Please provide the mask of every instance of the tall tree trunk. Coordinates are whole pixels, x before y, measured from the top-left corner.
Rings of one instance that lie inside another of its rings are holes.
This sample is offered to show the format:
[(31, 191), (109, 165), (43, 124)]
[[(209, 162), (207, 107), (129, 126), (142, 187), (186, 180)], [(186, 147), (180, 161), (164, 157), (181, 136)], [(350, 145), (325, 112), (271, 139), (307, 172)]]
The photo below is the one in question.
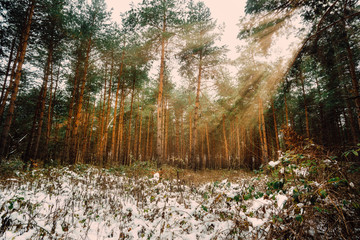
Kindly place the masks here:
[(15, 105), (15, 101), (17, 97), (22, 70), (22, 66), (24, 62), (27, 46), (30, 33), (31, 24), (35, 6), (35, 0), (32, 0), (29, 9), (29, 13), (26, 26), (23, 37), (21, 45), (21, 51), (19, 59), (15, 76), (14, 85), (12, 90), (11, 95), (8, 111), (8, 112), (3, 129), (0, 141), (0, 161), (1, 163), (1, 158), (4, 157), (5, 152), (5, 148), (7, 144), (7, 140), (12, 122), (14, 114)]
[(128, 132), (129, 130), (128, 137), (128, 142), (126, 158), (126, 162), (130, 167), (132, 163), (132, 160), (130, 156), (131, 144), (132, 137), (131, 130), (132, 117), (133, 109), (133, 102), (135, 93), (135, 89), (136, 73), (136, 68), (134, 74), (132, 90), (131, 99), (130, 112), (129, 121)]
[[(161, 164), (163, 160), (163, 128), (162, 121), (163, 117), (162, 108), (163, 99), (162, 101), (163, 93), (164, 76), (165, 64), (165, 56), (166, 40), (164, 35), (161, 39), (161, 55), (160, 66), (159, 83), (159, 87), (157, 103), (157, 135), (156, 148), (156, 152), (158, 164)], [(166, 23), (167, 18), (165, 10), (164, 10), (162, 31), (163, 35), (166, 31), (167, 25), (167, 21)]]
[(150, 134), (150, 128), (151, 116), (149, 116), (148, 121), (147, 131), (146, 142), (145, 151), (144, 156), (147, 161), (148, 161), (149, 157), (148, 155), (149, 151), (149, 142), (150, 138), (149, 140)]
[(240, 134), (240, 127), (238, 122), (239, 122), (237, 118), (236, 119), (235, 123), (234, 123), (236, 127), (235, 126), (236, 136), (236, 166), (237, 168), (240, 167), (240, 159), (241, 151)]
[(1, 102), (0, 109), (0, 121), (2, 121), (3, 115), (5, 109), (6, 103), (8, 96), (13, 89), (14, 81), (15, 76), (18, 62), (20, 57), (21, 51), (21, 46), (19, 46), (17, 50), (16, 58), (14, 60), (12, 68), (9, 82), (9, 86), (7, 87), (4, 95)]
[(300, 78), (302, 89), (304, 105), (305, 117), (306, 126), (306, 130), (307, 138), (310, 138), (309, 122), (308, 115), (308, 111), (306, 97), (304, 82), (304, 77), (301, 69), (299, 69), (300, 73), (298, 74), (300, 74)]
[(54, 85), (53, 68), (53, 63), (51, 63), (50, 77), (51, 77), (49, 93), (49, 101), (47, 111), (46, 129), (45, 140), (44, 151), (41, 157), (41, 158), (46, 160), (48, 156), (48, 146), (50, 137), (51, 129), (51, 117), (52, 101)]
[[(29, 135), (28, 142), (24, 158), (25, 163), (29, 162), (30, 158), (37, 159), (37, 154), (41, 135), (42, 129), (43, 118), (45, 107), (46, 98), (47, 92), (47, 87), (49, 75), (51, 74), (52, 51), (52, 45), (48, 51), (47, 61), (44, 68), (44, 76), (42, 86), (38, 98), (32, 126), (31, 131)], [(36, 141), (33, 143), (34, 139)]]
[(142, 161), (143, 156), (142, 154), (142, 150), (141, 152), (142, 148), (142, 119), (143, 121), (142, 110), (143, 112), (142, 108), (140, 108), (140, 112), (139, 115), (140, 113), (139, 127), (138, 142), (138, 146), (136, 154), (136, 159), (140, 161)]
[[(53, 90), (53, 78), (52, 81), (50, 93), (48, 110), (47, 123), (46, 139), (45, 146), (46, 152), (48, 155), (48, 148), (51, 136), (51, 132), (52, 128), (54, 113), (54, 104), (56, 99), (56, 95), (58, 86), (60, 72), (60, 68), (59, 66), (58, 71), (56, 77), (55, 87)], [(52, 72), (51, 75), (52, 77)]]
[[(189, 161), (190, 156), (191, 158), (192, 146), (192, 114), (190, 111), (189, 116), (189, 151), (187, 156), (187, 160)], [(188, 161), (187, 163), (188, 165)]]
[(276, 146), (276, 157), (278, 158), (279, 156), (280, 146), (279, 144), (278, 131), (276, 118), (275, 111), (274, 101), (271, 102), (272, 106), (272, 112), (274, 124), (274, 130)]
[[(353, 144), (355, 145), (357, 144), (359, 140), (355, 125), (354, 116), (349, 99), (347, 97), (346, 102), (346, 107), (347, 111), (346, 111), (349, 116), (350, 127), (352, 136)], [(349, 92), (345, 84), (344, 87), (345, 93), (347, 93)]]
[(165, 105), (166, 107), (166, 109), (164, 119), (164, 130), (165, 128), (164, 137), (164, 162), (167, 162), (168, 160), (168, 144), (169, 146), (168, 140), (168, 136), (169, 120), (169, 110), (167, 100)]
[[(4, 92), (6, 88), (7, 83), (7, 79), (9, 75), (11, 65), (13, 56), (13, 54), (15, 46), (15, 42), (16, 38), (14, 38), (12, 42), (9, 58), (8, 63), (6, 70), (5, 76), (1, 92), (0, 103), (2, 103), (4, 95)], [(15, 65), (15, 62), (14, 63)]]
[(205, 130), (206, 134), (207, 150), (207, 162), (209, 166), (210, 160), (210, 149), (209, 136), (208, 129), (208, 125), (206, 122), (205, 128), (206, 126)]
[(152, 115), (149, 116), (148, 125), (146, 139), (146, 144), (145, 153), (144, 155), (147, 161), (150, 161), (149, 151), (150, 149), (150, 125), (152, 117)]
[(359, 86), (356, 74), (356, 69), (354, 60), (353, 56), (353, 52), (350, 45), (348, 37), (348, 33), (346, 29), (346, 23), (347, 22), (343, 21), (344, 34), (345, 40), (344, 42), (346, 46), (347, 55), (348, 61), (348, 65), (351, 78), (352, 86), (352, 93), (354, 97), (354, 100), (356, 108), (357, 116), (358, 127), (360, 130), (360, 101)]
[(100, 118), (100, 123), (98, 142), (98, 157), (100, 162), (100, 166), (103, 167), (103, 155), (104, 151), (103, 150), (104, 142), (105, 122), (105, 113), (106, 103), (107, 83), (107, 63), (105, 63), (104, 85), (104, 89), (102, 97), (102, 103), (100, 99), (100, 103), (101, 107)]
[(115, 98), (115, 103), (113, 119), (113, 125), (111, 141), (111, 159), (116, 159), (116, 137), (117, 115), (117, 107), (119, 94), (120, 86), (121, 85), (122, 85), (121, 88), (122, 90), (124, 82), (121, 84), (121, 80), (123, 68), (124, 51), (123, 51), (121, 59), (120, 71), (119, 71), (117, 87)]
[[(117, 149), (116, 153), (118, 161), (120, 164), (120, 159), (122, 156), (122, 154), (125, 155), (123, 149), (124, 151), (122, 144), (123, 146), (123, 134), (125, 125), (124, 122), (123, 118), (124, 114), (125, 96), (125, 93), (124, 84), (122, 88), (122, 89), (120, 105), (120, 109), (118, 126), (117, 141), (117, 145), (116, 149)], [(122, 163), (125, 164), (124, 160)]]
[[(92, 38), (90, 37), (88, 41), (87, 47), (86, 56), (84, 64), (84, 70), (83, 75), (81, 81), (81, 86), (75, 116), (74, 120), (73, 137), (73, 146), (74, 146), (72, 154), (76, 157), (78, 143), (77, 145), (78, 140), (78, 132), (80, 124), (80, 118), (82, 109), (84, 93), (85, 89), (87, 74), (88, 69), (89, 65), (89, 61), (92, 43)], [(69, 161), (71, 162), (69, 163), (74, 164), (75, 158)]]
[(198, 144), (197, 127), (199, 115), (200, 101), (200, 92), (202, 73), (202, 54), (200, 51), (199, 62), (198, 70), (197, 85), (196, 98), (195, 102), (194, 115), (194, 120), (192, 128), (192, 147), (190, 161), (192, 162), (192, 166), (194, 170), (196, 170), (197, 162), (198, 156), (197, 158), (198, 150), (197, 151)]
[(108, 159), (108, 139), (109, 129), (110, 129), (108, 125), (109, 125), (110, 114), (111, 110), (112, 94), (112, 83), (114, 64), (114, 58), (112, 55), (112, 60), (110, 74), (109, 84), (108, 93), (107, 106), (105, 118), (105, 123), (104, 142), (104, 157), (105, 155), (104, 162), (105, 160), (104, 165), (106, 166)]
[(259, 133), (262, 147), (261, 145), (263, 161), (263, 163), (266, 163), (268, 159), (269, 153), (268, 155), (267, 137), (265, 124), (264, 117), (263, 108), (263, 104), (261, 99), (259, 99)]
[(287, 101), (286, 92), (284, 92), (284, 102), (285, 108), (286, 122), (286, 127), (290, 126), (289, 125), (289, 121), (288, 108)]
[(87, 154), (88, 150), (90, 147), (93, 130), (94, 116), (96, 107), (95, 102), (94, 102), (92, 111), (90, 113), (87, 122), (89, 125), (89, 130), (90, 130), (88, 134), (86, 134), (85, 141), (83, 142), (82, 149), (82, 154), (83, 158), (85, 161), (85, 163), (88, 163), (88, 158)]
[(53, 53), (53, 46), (50, 46), (47, 63), (43, 84), (42, 91), (40, 97), (40, 112), (38, 126), (35, 137), (35, 143), (33, 156), (36, 160), (38, 157), (38, 152), (40, 141), (42, 131), (44, 111), (45, 111), (45, 105), (47, 92), (47, 88), (49, 76), (51, 72), (51, 65)]
[[(229, 159), (228, 144), (226, 134), (225, 121), (225, 117), (224, 115), (222, 120), (223, 134), (224, 141), (225, 155), (225, 160), (226, 164), (230, 164), (228, 163)], [(222, 168), (222, 164), (220, 164), (220, 168)]]
[[(325, 122), (324, 117), (324, 107), (322, 102), (320, 102), (319, 105), (320, 121), (320, 140), (321, 138), (320, 142), (322, 145), (325, 141), (324, 140), (324, 134), (325, 130), (324, 123)], [(317, 85), (317, 91), (320, 98), (321, 95), (321, 91), (319, 83), (317, 78), (315, 76), (316, 87)]]

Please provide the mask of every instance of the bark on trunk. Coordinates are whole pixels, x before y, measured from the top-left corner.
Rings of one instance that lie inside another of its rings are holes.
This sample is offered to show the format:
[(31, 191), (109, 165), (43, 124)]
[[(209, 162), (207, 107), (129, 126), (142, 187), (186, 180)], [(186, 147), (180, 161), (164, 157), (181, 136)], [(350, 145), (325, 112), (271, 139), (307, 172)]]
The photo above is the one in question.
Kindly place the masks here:
[(195, 102), (194, 115), (194, 120), (192, 128), (192, 147), (190, 160), (192, 164), (193, 169), (196, 170), (196, 166), (198, 165), (197, 160), (198, 162), (198, 148), (197, 150), (198, 144), (197, 127), (199, 115), (200, 101), (200, 92), (202, 73), (202, 54), (200, 51), (199, 62), (198, 70), (197, 85), (196, 98)]
[[(162, 106), (163, 100), (162, 102), (163, 92), (164, 71), (165, 69), (165, 53), (166, 41), (165, 37), (161, 37), (161, 53), (159, 81), (159, 87), (157, 103), (157, 133), (156, 150), (157, 160), (159, 165), (162, 163), (163, 159), (163, 131), (162, 118), (163, 120), (162, 111)], [(164, 9), (162, 32), (164, 34), (166, 31), (167, 25), (166, 21), (167, 17)]]
[(307, 138), (310, 138), (309, 121), (308, 117), (308, 113), (306, 97), (305, 89), (304, 84), (304, 78), (301, 68), (300, 71), (300, 78), (302, 89), (304, 105), (305, 117), (306, 126), (306, 130)]
[[(77, 145), (78, 139), (78, 132), (80, 124), (80, 120), (83, 102), (85, 87), (86, 83), (87, 73), (89, 65), (89, 61), (92, 43), (92, 38), (90, 37), (88, 41), (87, 47), (86, 56), (84, 64), (84, 70), (83, 75), (81, 81), (81, 86), (78, 101), (75, 117), (74, 121), (73, 136), (73, 153), (72, 151), (73, 156), (76, 156), (78, 143)], [(69, 163), (74, 164), (75, 158), (69, 161), (71, 162)]]
[(35, 6), (35, 0), (32, 0), (29, 9), (29, 13), (22, 43), (20, 56), (19, 59), (17, 66), (17, 71), (16, 69), (14, 84), (12, 89), (8, 112), (3, 129), (0, 141), (0, 162), (2, 157), (4, 157), (5, 153), (5, 148), (7, 144), (7, 140), (12, 122), (14, 114), (15, 105), (15, 101), (17, 97), (22, 70), (22, 66), (24, 62), (27, 47), (29, 35), (30, 35), (31, 24)]
[(6, 88), (7, 83), (7, 79), (9, 75), (11, 65), (13, 56), (13, 54), (15, 46), (15, 41), (16, 39), (14, 38), (12, 43), (9, 57), (8, 64), (7, 66), (4, 80), (1, 93), (0, 102), (1, 103), (3, 102), (4, 92)]

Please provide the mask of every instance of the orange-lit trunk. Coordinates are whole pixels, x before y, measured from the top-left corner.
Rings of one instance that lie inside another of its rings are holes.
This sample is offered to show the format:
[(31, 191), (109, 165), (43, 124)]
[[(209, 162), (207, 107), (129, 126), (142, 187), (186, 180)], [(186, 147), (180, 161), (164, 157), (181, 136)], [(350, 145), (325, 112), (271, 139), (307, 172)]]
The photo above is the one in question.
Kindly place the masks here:
[[(162, 103), (163, 105), (163, 88), (164, 82), (165, 60), (165, 55), (166, 41), (165, 36), (161, 37), (161, 52), (160, 67), (159, 82), (159, 86), (157, 104), (157, 133), (156, 148), (156, 152), (158, 164), (161, 164), (163, 160), (163, 127), (162, 123), (163, 115), (162, 109), (163, 109)], [(163, 35), (166, 32), (167, 28), (167, 21), (166, 10), (164, 8), (163, 16), (163, 20), (162, 31)]]
[(138, 160), (142, 161), (143, 156), (142, 154), (142, 150), (141, 152), (142, 148), (142, 118), (143, 120), (142, 111), (142, 107), (140, 110), (139, 130), (137, 131), (139, 131), (138, 136), (138, 146), (136, 155), (136, 159), (138, 159)]
[[(135, 92), (135, 87), (136, 75), (134, 75), (132, 90), (131, 98), (130, 113), (129, 119), (128, 132), (128, 141), (126, 159), (126, 165), (127, 163), (130, 167), (132, 163), (132, 160), (130, 156), (131, 147), (131, 143), (132, 137), (131, 131), (133, 107), (134, 96)], [(136, 73), (136, 70), (135, 71)]]
[(145, 153), (144, 155), (146, 160), (149, 161), (150, 157), (149, 159), (149, 146), (150, 138), (149, 140), (150, 136), (150, 128), (151, 116), (149, 116), (148, 119), (147, 134), (146, 140)]
[[(117, 130), (116, 132), (117, 122), (117, 109), (118, 101), (120, 86), (121, 84), (121, 89), (123, 89), (124, 83), (124, 81), (121, 82), (122, 74), (123, 70), (125, 50), (123, 50), (121, 60), (120, 69), (118, 77), (117, 88), (115, 98), (115, 104), (113, 118), (113, 124), (111, 142), (111, 159), (117, 159), (117, 150), (116, 152), (117, 147), (116, 140), (117, 140), (116, 136)], [(125, 43), (124, 46), (125, 48)]]
[(122, 88), (120, 106), (120, 111), (118, 127), (117, 139), (116, 146), (116, 155), (115, 153), (116, 158), (114, 159), (119, 159), (118, 161), (120, 164), (120, 158), (122, 157), (123, 149), (122, 147), (123, 143), (123, 138), (124, 124), (123, 120), (124, 112), (125, 94), (124, 84), (121, 85), (123, 85)]
[[(223, 116), (222, 123), (223, 130), (224, 146), (225, 152), (224, 150), (225, 154), (225, 163), (228, 164), (229, 159), (228, 144), (226, 135), (225, 120), (225, 116)], [(220, 162), (220, 168), (222, 168), (222, 164)]]
[(275, 108), (273, 100), (272, 102), (272, 110), (274, 125), (274, 130), (276, 145), (276, 157), (279, 157), (280, 146), (279, 144), (278, 131), (276, 117), (275, 112)]
[(167, 162), (168, 160), (168, 144), (169, 146), (168, 139), (168, 131), (169, 123), (168, 125), (169, 117), (169, 109), (166, 102), (165, 106), (165, 110), (164, 123), (165, 134), (164, 139), (164, 162)]
[[(73, 150), (72, 155), (73, 153), (75, 157), (76, 156), (78, 143), (79, 139), (78, 138), (78, 132), (80, 125), (80, 120), (83, 102), (85, 87), (86, 83), (87, 73), (89, 65), (89, 61), (92, 44), (92, 38), (90, 37), (88, 41), (87, 46), (86, 56), (84, 64), (84, 70), (82, 78), (80, 83), (81, 85), (80, 90), (77, 107), (74, 121), (73, 136)], [(70, 161), (71, 164), (74, 164), (75, 158), (73, 157)]]
[(209, 136), (208, 129), (208, 125), (206, 122), (205, 128), (206, 126), (205, 131), (206, 135), (207, 149), (207, 163), (209, 166), (210, 162), (210, 149)]

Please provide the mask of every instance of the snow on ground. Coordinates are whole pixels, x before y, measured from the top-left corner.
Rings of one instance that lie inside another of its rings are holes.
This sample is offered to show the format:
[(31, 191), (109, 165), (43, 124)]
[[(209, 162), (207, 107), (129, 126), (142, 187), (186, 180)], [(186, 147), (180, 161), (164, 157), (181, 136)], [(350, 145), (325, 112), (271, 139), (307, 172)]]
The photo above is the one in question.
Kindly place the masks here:
[(75, 167), (73, 171), (68, 168), (40, 170), (35, 170), (27, 174), (19, 175), (19, 179), (8, 179), (0, 185), (0, 214), (1, 218), (0, 233), (0, 239), (83, 239), (88, 240), (105, 239), (235, 239), (264, 238), (269, 230), (274, 218), (282, 209), (289, 196), (282, 194), (268, 196), (256, 191), (255, 186), (263, 186), (265, 181), (257, 178), (249, 179), (242, 179), (235, 182), (224, 181), (207, 183), (197, 187), (193, 185), (187, 186), (176, 180), (163, 180), (156, 174), (150, 177), (138, 178), (129, 178), (124, 175), (114, 174), (106, 170), (101, 170), (94, 168), (79, 169)]

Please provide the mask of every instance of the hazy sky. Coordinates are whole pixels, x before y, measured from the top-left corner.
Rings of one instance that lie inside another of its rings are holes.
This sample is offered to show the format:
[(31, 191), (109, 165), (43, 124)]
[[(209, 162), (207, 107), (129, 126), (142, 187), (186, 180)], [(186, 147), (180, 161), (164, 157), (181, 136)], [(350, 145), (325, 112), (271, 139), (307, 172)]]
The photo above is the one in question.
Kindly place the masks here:
[[(228, 45), (231, 52), (229, 55), (232, 59), (236, 54), (235, 46), (239, 43), (236, 37), (239, 31), (237, 24), (239, 20), (240, 16), (244, 16), (244, 7), (247, 0), (203, 0), (204, 3), (210, 8), (213, 18), (218, 20), (218, 24), (225, 23), (225, 29), (224, 34), (222, 38), (222, 44)], [(130, 3), (138, 4), (143, 0), (106, 0), (106, 3), (109, 9), (113, 8), (113, 19), (118, 21), (120, 13), (124, 12), (130, 9)]]

